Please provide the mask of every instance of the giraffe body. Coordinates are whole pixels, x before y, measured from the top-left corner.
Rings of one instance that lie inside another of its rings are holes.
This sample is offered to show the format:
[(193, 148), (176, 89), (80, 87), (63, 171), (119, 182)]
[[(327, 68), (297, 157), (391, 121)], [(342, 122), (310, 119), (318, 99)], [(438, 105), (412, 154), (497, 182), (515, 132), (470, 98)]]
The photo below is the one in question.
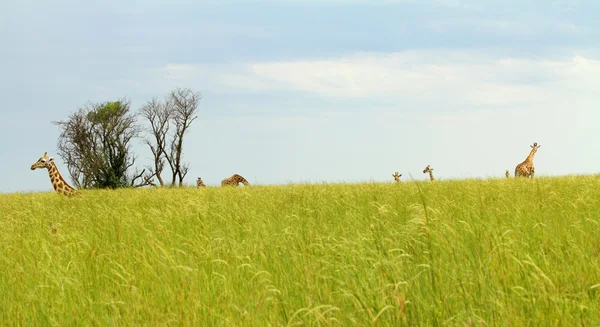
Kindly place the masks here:
[(197, 180), (197, 188), (206, 187), (206, 185), (205, 185), (200, 177), (198, 177)]
[(429, 173), (430, 179), (432, 181), (436, 180), (435, 179), (432, 173), (433, 170), (434, 169), (429, 166), (431, 165), (427, 165), (425, 169), (424, 168), (423, 173)]
[(529, 147), (533, 148), (532, 149), (526, 159), (515, 167), (515, 177), (528, 177), (533, 178), (535, 173), (535, 168), (533, 163), (533, 159), (538, 149), (538, 148), (542, 146), (535, 143)]
[(79, 193), (76, 189), (68, 184), (64, 179), (60, 173), (52, 157), (47, 156), (47, 152), (45, 152), (43, 156), (38, 159), (31, 167), (31, 171), (40, 168), (45, 168), (48, 170), (50, 179), (52, 184), (55, 191), (61, 194), (68, 196), (72, 196)]
[(397, 172), (396, 172), (392, 175), (393, 177), (396, 182), (397, 183), (401, 183), (400, 176), (401, 178), (402, 174), (400, 174)]
[(221, 185), (222, 186), (239, 186), (239, 183), (241, 183), (245, 185), (245, 186), (249, 186), (249, 184), (247, 180), (240, 175), (236, 174), (235, 174), (230, 177), (222, 180)]

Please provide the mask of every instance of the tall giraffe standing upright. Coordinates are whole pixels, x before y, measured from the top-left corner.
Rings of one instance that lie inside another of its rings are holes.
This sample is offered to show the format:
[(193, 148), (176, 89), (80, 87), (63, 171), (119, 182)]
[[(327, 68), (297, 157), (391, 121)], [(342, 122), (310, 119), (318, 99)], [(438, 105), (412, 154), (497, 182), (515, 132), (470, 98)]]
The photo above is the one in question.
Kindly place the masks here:
[(222, 186), (239, 186), (239, 183), (241, 183), (245, 185), (245, 186), (249, 186), (249, 184), (247, 180), (240, 175), (236, 174), (235, 174), (230, 177), (222, 180), (221, 185)]
[(535, 168), (533, 163), (533, 159), (537, 151), (541, 146), (534, 142), (534, 144), (530, 146), (532, 149), (526, 159), (515, 167), (515, 177), (528, 177), (533, 178), (535, 173)]
[(396, 172), (392, 175), (393, 177), (396, 182), (397, 183), (401, 183), (400, 176), (401, 178), (402, 174), (400, 174), (397, 172)]
[(31, 170), (34, 170), (38, 168), (45, 168), (48, 170), (49, 174), (54, 190), (59, 193), (68, 196), (72, 196), (78, 193), (76, 189), (68, 184), (64, 179), (58, 170), (55, 163), (52, 157), (47, 156), (47, 152), (45, 152), (43, 156), (38, 159), (31, 167)]
[(509, 178), (510, 176), (509, 170), (506, 170), (505, 173), (506, 178)]
[(206, 186), (203, 182), (200, 176), (199, 178), (198, 176), (197, 181), (197, 188), (206, 187)]
[(425, 169), (424, 168), (423, 173), (427, 173), (428, 171), (430, 178), (430, 180), (432, 181), (436, 180), (435, 179), (432, 173), (433, 170), (434, 169), (429, 166), (431, 165), (427, 165)]

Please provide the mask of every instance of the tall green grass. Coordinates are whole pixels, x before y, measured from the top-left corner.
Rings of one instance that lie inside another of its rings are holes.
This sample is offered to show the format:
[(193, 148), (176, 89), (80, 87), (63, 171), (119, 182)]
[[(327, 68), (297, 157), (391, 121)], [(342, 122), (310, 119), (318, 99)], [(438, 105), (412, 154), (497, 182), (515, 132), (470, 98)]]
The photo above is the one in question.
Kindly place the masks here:
[(600, 322), (600, 176), (452, 181), (373, 184), (261, 186), (232, 188), (84, 191), (81, 197), (67, 198), (54, 193), (0, 195), (0, 320), (3, 324), (67, 326), (82, 325), (291, 326), (301, 325), (524, 326), (592, 325)]

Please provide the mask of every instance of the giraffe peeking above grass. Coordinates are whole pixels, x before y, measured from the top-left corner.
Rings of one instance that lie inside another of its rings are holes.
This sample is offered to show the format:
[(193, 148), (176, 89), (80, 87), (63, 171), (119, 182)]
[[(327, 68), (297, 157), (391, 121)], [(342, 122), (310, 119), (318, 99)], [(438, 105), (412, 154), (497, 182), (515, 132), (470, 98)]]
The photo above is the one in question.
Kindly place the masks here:
[(206, 187), (206, 186), (203, 182), (200, 176), (199, 178), (198, 176), (197, 181), (197, 188)]
[(47, 156), (47, 152), (45, 152), (43, 156), (36, 161), (31, 167), (31, 171), (40, 168), (45, 168), (48, 170), (49, 174), (54, 190), (59, 193), (68, 196), (72, 196), (79, 193), (76, 189), (68, 184), (64, 179), (58, 170), (55, 163), (52, 157)]
[(521, 163), (516, 166), (515, 171), (515, 177), (528, 177), (533, 178), (535, 173), (535, 168), (533, 163), (533, 159), (535, 154), (541, 145), (535, 143), (529, 147), (533, 148), (532, 149), (526, 159)]
[(423, 173), (429, 173), (430, 179), (432, 181), (436, 180), (435, 179), (432, 173), (433, 170), (434, 169), (429, 166), (431, 165), (427, 165), (425, 169), (424, 168)]
[(510, 176), (509, 170), (506, 170), (505, 173), (506, 178), (509, 178)]
[(245, 186), (249, 186), (249, 184), (247, 180), (241, 176), (237, 174), (235, 174), (230, 177), (223, 180), (222, 179), (221, 186), (239, 186), (239, 183), (241, 183), (245, 185)]
[(401, 183), (400, 176), (401, 178), (402, 174), (400, 174), (397, 172), (396, 172), (392, 175), (393, 177), (396, 182), (397, 183)]

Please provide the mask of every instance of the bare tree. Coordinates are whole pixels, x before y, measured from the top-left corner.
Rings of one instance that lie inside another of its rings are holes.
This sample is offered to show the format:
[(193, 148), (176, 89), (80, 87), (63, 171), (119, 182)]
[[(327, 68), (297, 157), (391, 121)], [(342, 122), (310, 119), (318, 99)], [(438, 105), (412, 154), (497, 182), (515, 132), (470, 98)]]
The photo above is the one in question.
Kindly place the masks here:
[(175, 129), (170, 140), (170, 146), (168, 151), (165, 151), (165, 157), (171, 169), (172, 177), (171, 186), (175, 185), (178, 180), (178, 186), (182, 186), (183, 180), (189, 170), (189, 165), (183, 163), (182, 160), (184, 137), (191, 124), (197, 117), (197, 110), (200, 99), (202, 98), (199, 92), (195, 92), (188, 88), (177, 88), (168, 95), (165, 104), (171, 113), (170, 117)]
[(141, 117), (148, 121), (149, 127), (146, 129), (149, 134), (144, 141), (149, 147), (153, 155), (153, 163), (154, 167), (150, 170), (156, 177), (160, 185), (164, 187), (164, 182), (161, 175), (165, 165), (165, 159), (167, 144), (167, 137), (169, 129), (169, 121), (171, 117), (171, 112), (168, 106), (155, 98), (148, 102), (141, 108), (140, 113)]
[(79, 109), (79, 111), (71, 115), (67, 121), (52, 122), (60, 126), (61, 132), (58, 141), (58, 153), (67, 164), (68, 170), (74, 185), (78, 188), (87, 188), (91, 186), (93, 177), (90, 170), (96, 165), (96, 161), (91, 155), (95, 148), (95, 143), (94, 136), (89, 133), (90, 128), (90, 124), (86, 117), (87, 116), (83, 109)]
[[(144, 174), (144, 170), (137, 178), (128, 174), (129, 169), (134, 166), (135, 158), (130, 150), (130, 142), (140, 133), (135, 116), (129, 112), (130, 103), (125, 98), (115, 102), (107, 102), (99, 104), (89, 104), (70, 115), (69, 120), (52, 122), (62, 130), (58, 142), (58, 153), (66, 163), (73, 182), (78, 188), (114, 188), (126, 186), (138, 186), (149, 185), (152, 175)], [(142, 178), (141, 183), (135, 184), (136, 180)]]
[[(136, 171), (131, 179), (131, 181), (130, 186), (136, 188), (145, 186), (149, 185), (155, 187), (157, 186), (154, 182), (152, 177), (156, 175), (152, 174), (153, 173), (145, 174), (146, 169), (142, 169), (142, 171), (138, 173), (137, 169)], [(136, 182), (139, 178), (141, 181), (137, 183)]]

